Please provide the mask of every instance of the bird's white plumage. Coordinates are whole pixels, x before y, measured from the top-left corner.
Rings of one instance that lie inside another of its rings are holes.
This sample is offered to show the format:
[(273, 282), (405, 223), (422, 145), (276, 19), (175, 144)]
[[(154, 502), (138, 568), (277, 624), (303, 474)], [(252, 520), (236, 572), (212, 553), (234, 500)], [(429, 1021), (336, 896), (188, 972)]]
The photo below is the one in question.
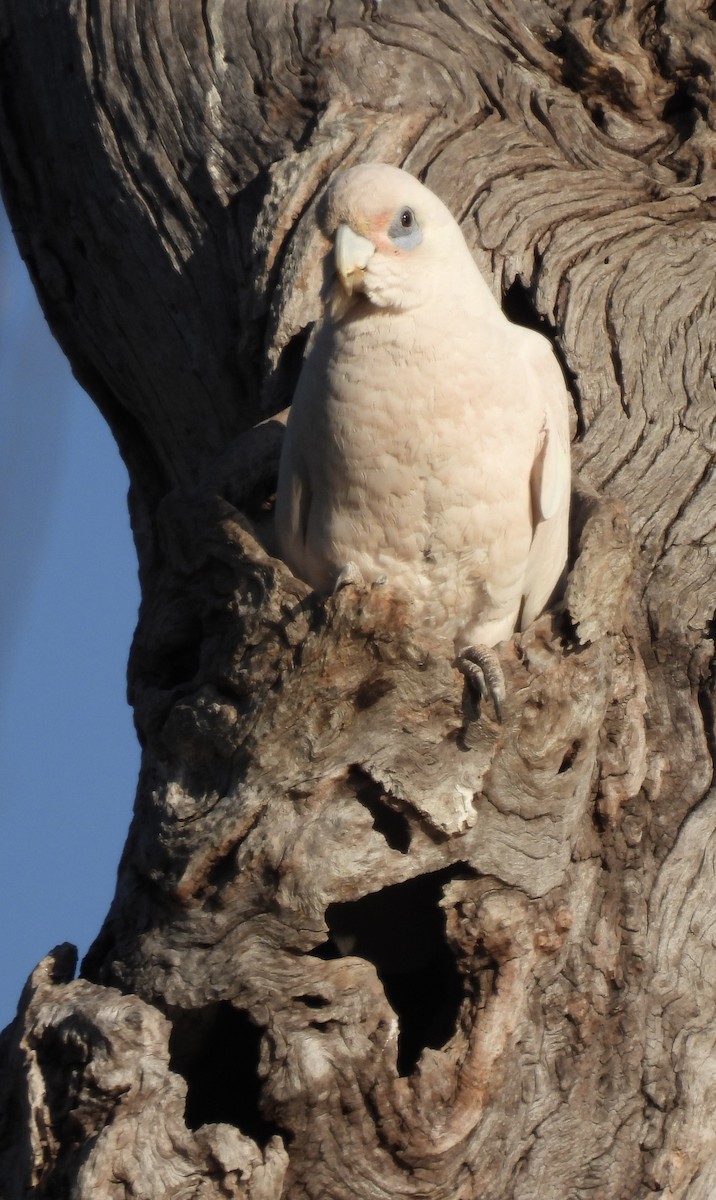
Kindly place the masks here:
[(439, 199), (407, 172), (382, 164), (365, 164), (343, 173), (328, 189), (323, 215), (325, 232), (335, 242), (334, 273), (327, 292), (324, 315), (305, 360), (291, 408), (281, 460), (276, 505), (277, 532), (282, 555), (295, 574), (318, 589), (330, 590), (347, 563), (354, 563), (368, 584), (380, 577), (414, 603), (416, 617), (460, 649), (471, 643), (493, 646), (533, 620), (548, 601), (566, 565), (570, 476), (567, 390), (548, 340), (507, 320), (479, 272), (455, 220)]

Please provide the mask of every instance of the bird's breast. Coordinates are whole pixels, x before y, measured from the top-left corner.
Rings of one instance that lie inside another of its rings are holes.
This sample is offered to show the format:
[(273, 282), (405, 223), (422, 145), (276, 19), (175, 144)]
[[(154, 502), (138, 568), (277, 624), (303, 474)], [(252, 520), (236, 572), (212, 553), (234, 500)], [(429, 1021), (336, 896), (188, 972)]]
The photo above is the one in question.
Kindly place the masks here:
[(524, 383), (508, 358), (493, 345), (481, 348), (477, 336), (453, 335), (447, 346), (413, 320), (391, 318), (383, 312), (374, 320), (349, 321), (332, 333), (330, 346), (321, 346), (295, 400), (304, 407), (305, 444), (312, 497), (306, 548), (311, 561), (321, 560), (329, 574), (337, 575), (347, 561), (355, 561), (368, 581), (382, 575), (417, 601), (434, 624), (475, 604), (486, 605), (484, 588), (518, 597), (532, 533), (528, 483), (539, 425), (525, 410)]

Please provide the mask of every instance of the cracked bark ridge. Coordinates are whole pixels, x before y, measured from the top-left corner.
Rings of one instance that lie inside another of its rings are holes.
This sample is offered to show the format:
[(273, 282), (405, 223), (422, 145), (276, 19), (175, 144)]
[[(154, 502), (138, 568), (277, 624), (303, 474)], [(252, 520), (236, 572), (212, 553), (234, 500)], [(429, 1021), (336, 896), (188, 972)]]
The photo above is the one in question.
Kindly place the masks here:
[[(714, 40), (707, 0), (594, 4), (576, 0), (332, 3), (248, 0), (242, 5), (101, 0), (41, 8), (0, 0), (0, 176), (11, 217), (52, 327), (111, 425), (127, 462), (144, 600), (130, 662), (130, 689), (143, 749), (142, 775), (114, 903), (77, 981), (65, 949), (40, 965), (1, 1044), (0, 1175), (4, 1195), (233, 1195), (260, 1200), (374, 1200), (401, 1195), (453, 1200), (573, 1200), (575, 1196), (709, 1200), (716, 1191), (716, 1149), (712, 1127), (716, 968), (710, 948), (714, 882), (713, 715), (713, 360)], [(475, 710), (458, 671), (385, 588), (315, 597), (272, 556), (270, 510), (285, 409), (319, 304), (321, 239), (314, 225), (315, 201), (333, 170), (369, 158), (405, 163), (449, 204), (507, 313), (552, 337), (574, 396), (575, 504), (571, 571), (562, 605), (500, 651), (508, 688), (504, 725)]]

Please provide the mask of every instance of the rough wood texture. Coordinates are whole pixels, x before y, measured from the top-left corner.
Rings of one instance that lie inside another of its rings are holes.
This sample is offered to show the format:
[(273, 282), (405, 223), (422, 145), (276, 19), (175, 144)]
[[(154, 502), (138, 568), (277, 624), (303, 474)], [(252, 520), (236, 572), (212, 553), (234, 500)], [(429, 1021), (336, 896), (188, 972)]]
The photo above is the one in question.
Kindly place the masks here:
[[(77, 981), (65, 949), (39, 967), (2, 1042), (0, 1188), (5, 1196), (235, 1196), (253, 1200), (379, 1200), (406, 1195), (440, 1200), (711, 1199), (716, 1192), (716, 962), (713, 954), (716, 800), (712, 793), (714, 547), (713, 404), (716, 27), (707, 1), (474, 0), (352, 2), (74, 0), (70, 6), (0, 0), (0, 162), (7, 205), (51, 324), (113, 429), (129, 466), (144, 601), (130, 664), (130, 687), (145, 756), (114, 905)], [(270, 505), (285, 409), (318, 301), (320, 238), (313, 224), (314, 202), (333, 169), (369, 157), (404, 163), (448, 202), (508, 313), (552, 335), (574, 394), (574, 563), (562, 607), (502, 650), (509, 693), (503, 726), (473, 711), (461, 678), (384, 588), (316, 598), (271, 556)]]

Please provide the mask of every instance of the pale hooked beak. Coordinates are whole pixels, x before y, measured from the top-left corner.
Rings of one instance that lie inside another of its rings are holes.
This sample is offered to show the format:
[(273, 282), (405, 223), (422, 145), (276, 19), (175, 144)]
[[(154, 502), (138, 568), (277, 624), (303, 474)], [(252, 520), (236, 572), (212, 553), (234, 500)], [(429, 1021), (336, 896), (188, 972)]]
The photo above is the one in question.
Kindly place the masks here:
[(342, 224), (337, 227), (334, 242), (334, 253), (336, 270), (340, 281), (346, 292), (350, 295), (355, 291), (363, 291), (363, 273), (375, 250), (373, 243), (367, 239), (358, 235), (347, 224)]

